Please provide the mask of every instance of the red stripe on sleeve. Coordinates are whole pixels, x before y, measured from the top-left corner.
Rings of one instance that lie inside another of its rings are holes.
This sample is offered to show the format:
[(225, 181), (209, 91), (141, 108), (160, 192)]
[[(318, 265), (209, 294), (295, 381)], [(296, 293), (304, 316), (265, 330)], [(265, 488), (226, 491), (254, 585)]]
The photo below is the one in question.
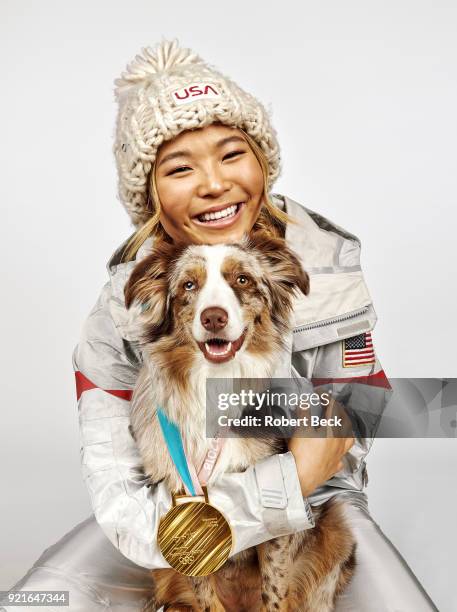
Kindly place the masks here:
[(384, 371), (380, 370), (378, 373), (365, 376), (361, 376), (338, 378), (312, 378), (311, 381), (314, 386), (318, 386), (333, 383), (342, 383), (347, 382), (352, 383), (352, 382), (369, 385), (386, 388), (387, 389), (392, 389), (386, 376)]
[[(79, 371), (75, 371), (76, 390), (77, 400), (78, 400), (83, 392), (93, 389), (100, 387), (98, 387)], [(102, 389), (105, 391), (115, 396), (125, 400), (130, 401), (132, 396), (132, 390), (116, 390)]]

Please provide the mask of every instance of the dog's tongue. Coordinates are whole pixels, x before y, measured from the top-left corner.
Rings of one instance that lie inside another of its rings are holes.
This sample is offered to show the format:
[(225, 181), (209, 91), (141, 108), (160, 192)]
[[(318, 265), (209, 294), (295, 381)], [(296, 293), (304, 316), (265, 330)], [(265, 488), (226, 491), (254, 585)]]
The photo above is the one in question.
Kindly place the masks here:
[(213, 338), (203, 342), (199, 342), (198, 345), (207, 360), (215, 364), (223, 363), (233, 358), (242, 345), (244, 340), (245, 332), (235, 341), (230, 341), (218, 338)]
[(227, 350), (228, 342), (213, 342), (209, 341), (208, 344), (210, 348), (211, 353), (216, 354), (222, 354), (226, 352)]

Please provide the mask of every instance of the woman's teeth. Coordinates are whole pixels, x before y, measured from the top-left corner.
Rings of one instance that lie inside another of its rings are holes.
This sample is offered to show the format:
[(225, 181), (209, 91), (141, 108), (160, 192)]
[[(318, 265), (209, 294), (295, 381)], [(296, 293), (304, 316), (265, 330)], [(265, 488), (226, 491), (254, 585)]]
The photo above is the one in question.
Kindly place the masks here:
[(222, 210), (212, 213), (204, 213), (198, 217), (199, 221), (206, 222), (223, 218), (233, 217), (236, 213), (239, 205), (237, 204), (228, 207)]

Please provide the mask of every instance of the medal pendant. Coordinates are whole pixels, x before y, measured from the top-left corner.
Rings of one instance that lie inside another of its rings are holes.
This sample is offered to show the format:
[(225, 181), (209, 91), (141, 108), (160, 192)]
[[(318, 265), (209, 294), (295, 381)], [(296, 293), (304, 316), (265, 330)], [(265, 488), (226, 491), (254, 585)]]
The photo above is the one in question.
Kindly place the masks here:
[(228, 522), (219, 510), (209, 503), (206, 486), (202, 486), (205, 496), (173, 495), (173, 507), (161, 518), (158, 531), (158, 542), (161, 552), (171, 567), (180, 573), (189, 576), (206, 576), (218, 570), (228, 559), (232, 546), (232, 533)]

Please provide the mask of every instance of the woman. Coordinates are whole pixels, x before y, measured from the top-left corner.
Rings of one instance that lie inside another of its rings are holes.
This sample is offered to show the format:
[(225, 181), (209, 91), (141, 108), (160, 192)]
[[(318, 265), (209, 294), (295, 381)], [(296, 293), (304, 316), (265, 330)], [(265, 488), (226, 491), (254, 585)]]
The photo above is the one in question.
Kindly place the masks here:
[[(363, 489), (367, 481), (365, 459), (387, 398), (389, 386), (373, 348), (370, 333), (377, 319), (359, 265), (360, 243), (356, 237), (290, 199), (270, 191), (280, 169), (279, 147), (267, 113), (260, 103), (189, 50), (179, 48), (177, 41), (163, 41), (156, 49), (143, 49), (116, 83), (119, 106), (115, 151), (119, 177), (119, 196), (137, 230), (113, 255), (107, 265), (110, 277), (88, 319), (73, 356), (80, 416), (83, 472), (95, 513), (46, 551), (15, 589), (70, 590), (70, 610), (140, 610), (148, 596), (149, 568), (167, 567), (154, 539), (159, 518), (171, 507), (170, 496), (163, 483), (146, 486), (139, 454), (129, 430), (129, 400), (142, 357), (128, 333), (128, 319), (123, 297), (124, 285), (136, 263), (147, 254), (155, 240), (170, 240), (187, 244), (231, 242), (260, 226), (284, 238), (300, 257), (311, 278), (311, 295), (295, 310), (295, 325), (289, 339), (291, 362), (279, 364), (275, 377), (304, 377), (321, 386), (332, 381), (334, 395), (356, 415), (369, 397), (370, 415), (360, 425), (356, 443), (352, 438), (291, 438), (288, 452), (268, 458), (241, 474), (227, 474), (208, 488), (210, 500), (226, 514), (234, 531), (238, 551), (284, 533), (313, 528), (312, 505), (317, 505), (338, 494), (350, 502), (347, 512), (357, 539), (358, 566), (351, 584), (337, 602), (337, 611), (437, 610), (404, 561), (371, 518)], [(271, 504), (265, 489), (275, 489), (283, 504)]]

